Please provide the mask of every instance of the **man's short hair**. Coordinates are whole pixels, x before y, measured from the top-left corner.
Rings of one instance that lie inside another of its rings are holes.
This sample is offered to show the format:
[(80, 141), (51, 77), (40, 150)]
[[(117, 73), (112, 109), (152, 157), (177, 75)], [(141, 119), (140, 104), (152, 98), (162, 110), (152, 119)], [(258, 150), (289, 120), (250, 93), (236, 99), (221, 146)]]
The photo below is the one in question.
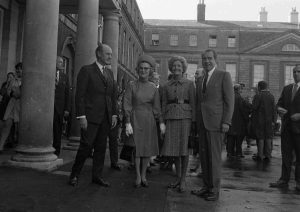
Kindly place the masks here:
[(203, 54), (202, 53), (202, 57), (205, 53), (212, 52), (213, 54), (213, 56), (216, 61), (217, 57), (217, 54), (215, 50), (211, 49), (206, 49), (208, 50), (205, 50)]
[(258, 89), (260, 90), (264, 90), (268, 88), (268, 83), (265, 81), (259, 81), (258, 84)]
[(23, 68), (22, 62), (20, 62), (15, 65), (15, 69), (21, 68), (22, 70)]

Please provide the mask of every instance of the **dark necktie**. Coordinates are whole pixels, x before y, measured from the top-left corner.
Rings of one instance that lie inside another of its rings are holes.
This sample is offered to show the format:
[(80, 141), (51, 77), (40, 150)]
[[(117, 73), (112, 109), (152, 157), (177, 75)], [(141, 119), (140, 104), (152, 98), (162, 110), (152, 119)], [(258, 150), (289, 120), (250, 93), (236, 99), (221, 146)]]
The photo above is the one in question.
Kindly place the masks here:
[(206, 89), (206, 86), (208, 78), (208, 72), (205, 72), (205, 75), (203, 83), (202, 93), (205, 93)]
[(294, 84), (292, 91), (292, 102), (294, 98), (296, 93), (297, 93), (298, 86), (297, 82), (296, 84)]

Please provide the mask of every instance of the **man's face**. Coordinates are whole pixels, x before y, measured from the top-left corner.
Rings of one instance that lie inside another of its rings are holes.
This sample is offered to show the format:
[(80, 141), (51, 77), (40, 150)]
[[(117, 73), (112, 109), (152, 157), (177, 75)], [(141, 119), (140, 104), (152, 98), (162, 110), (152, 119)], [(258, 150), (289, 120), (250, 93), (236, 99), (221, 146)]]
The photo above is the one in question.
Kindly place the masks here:
[(22, 69), (19, 67), (18, 67), (15, 72), (16, 72), (17, 77), (21, 78), (22, 76)]
[(216, 65), (216, 62), (214, 57), (213, 52), (209, 51), (207, 52), (205, 52), (202, 56), (202, 65), (204, 69), (204, 70), (209, 71), (213, 69)]
[(300, 65), (297, 65), (293, 70), (293, 76), (295, 83), (296, 83), (300, 82)]
[(98, 57), (99, 62), (105, 65), (110, 65), (112, 61), (112, 50), (109, 46), (105, 45), (103, 45), (103, 51), (101, 52), (99, 52), (99, 59)]

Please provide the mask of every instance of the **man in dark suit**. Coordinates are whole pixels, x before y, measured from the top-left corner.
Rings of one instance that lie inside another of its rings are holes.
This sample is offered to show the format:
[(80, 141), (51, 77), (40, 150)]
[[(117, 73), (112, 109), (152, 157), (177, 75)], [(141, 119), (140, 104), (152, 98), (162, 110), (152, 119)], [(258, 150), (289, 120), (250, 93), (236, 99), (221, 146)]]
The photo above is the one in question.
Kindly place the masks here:
[(86, 159), (90, 154), (92, 149), (94, 149), (93, 157), (92, 182), (101, 186), (107, 187), (111, 185), (102, 178), (102, 172), (104, 164), (108, 133), (110, 129), (116, 126), (117, 120), (116, 103), (115, 92), (117, 92), (112, 72), (106, 69), (106, 66), (111, 64), (112, 56), (112, 49), (107, 45), (103, 44), (99, 44), (95, 51), (97, 59), (95, 63), (82, 67), (77, 77), (77, 85), (75, 97), (76, 113), (80, 122), (81, 132), (81, 139), (80, 144), (72, 170), (69, 181), (69, 185), (76, 186), (78, 183), (78, 177)]
[(280, 97), (277, 104), (277, 110), (282, 119), (281, 138), (282, 165), (282, 171), (280, 179), (276, 182), (270, 183), (270, 187), (274, 187), (281, 188), (288, 187), (288, 183), (290, 179), (291, 168), (293, 161), (293, 151), (295, 151), (296, 159), (295, 172), (296, 190), (300, 192), (300, 88), (300, 64), (297, 64), (293, 70), (293, 77), (295, 83), (288, 85), (284, 87)]
[(63, 58), (58, 56), (56, 62), (56, 68), (55, 89), (54, 109), (53, 130), (53, 147), (55, 148), (55, 152), (54, 153), (58, 156), (59, 156), (61, 148), (61, 141), (62, 131), (63, 119), (64, 117), (68, 117), (70, 109), (69, 106), (69, 83), (68, 78), (65, 72), (64, 63)]
[(225, 134), (229, 129), (234, 108), (234, 94), (232, 81), (229, 73), (218, 69), (216, 61), (217, 55), (215, 51), (208, 49), (202, 55), (202, 65), (205, 72), (197, 82), (196, 99), (196, 115), (198, 132), (200, 139), (200, 154), (201, 166), (203, 174), (203, 188), (199, 190), (193, 190), (191, 193), (204, 198), (208, 201), (216, 201), (219, 197), (221, 174), (221, 158), (222, 144), (224, 140)]

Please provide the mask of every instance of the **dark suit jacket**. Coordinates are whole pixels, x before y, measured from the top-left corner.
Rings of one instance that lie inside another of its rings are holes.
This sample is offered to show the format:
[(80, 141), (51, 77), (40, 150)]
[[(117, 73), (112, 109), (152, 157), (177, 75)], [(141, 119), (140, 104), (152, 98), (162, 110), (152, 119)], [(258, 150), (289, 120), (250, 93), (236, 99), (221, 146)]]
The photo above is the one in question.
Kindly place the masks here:
[(221, 131), (221, 124), (225, 123), (230, 125), (234, 109), (234, 94), (232, 81), (229, 73), (221, 70), (215, 69), (206, 87), (206, 92), (202, 94), (202, 83), (204, 79), (204, 76), (201, 76), (197, 82), (196, 103), (196, 108), (197, 126), (201, 128), (205, 128), (209, 131)]
[(291, 100), (293, 85), (294, 84), (291, 84), (286, 86), (285, 86), (278, 101), (277, 106), (286, 109), (288, 112), (283, 116), (282, 121), (282, 126), (281, 130), (283, 131), (287, 129), (291, 129), (292, 131), (293, 132), (299, 134), (300, 132), (300, 121), (292, 121), (290, 118), (290, 116), (296, 113), (300, 113), (300, 90), (299, 88), (293, 100), (292, 102)]
[(55, 97), (54, 106), (57, 113), (61, 116), (63, 115), (64, 111), (69, 111), (70, 113), (70, 102), (69, 87), (69, 83), (67, 75), (61, 71), (58, 72), (60, 72), (59, 76), (59, 80), (57, 85), (55, 87)]
[(76, 109), (76, 113), (77, 117), (85, 115), (88, 122), (97, 124), (101, 124), (103, 119), (106, 115), (111, 124), (112, 115), (117, 115), (116, 106), (116, 95), (117, 91), (116, 84), (114, 81), (113, 74), (110, 70), (104, 70), (107, 75), (107, 79), (104, 77), (96, 63), (95, 63), (82, 67), (77, 77), (77, 85), (75, 99)]

